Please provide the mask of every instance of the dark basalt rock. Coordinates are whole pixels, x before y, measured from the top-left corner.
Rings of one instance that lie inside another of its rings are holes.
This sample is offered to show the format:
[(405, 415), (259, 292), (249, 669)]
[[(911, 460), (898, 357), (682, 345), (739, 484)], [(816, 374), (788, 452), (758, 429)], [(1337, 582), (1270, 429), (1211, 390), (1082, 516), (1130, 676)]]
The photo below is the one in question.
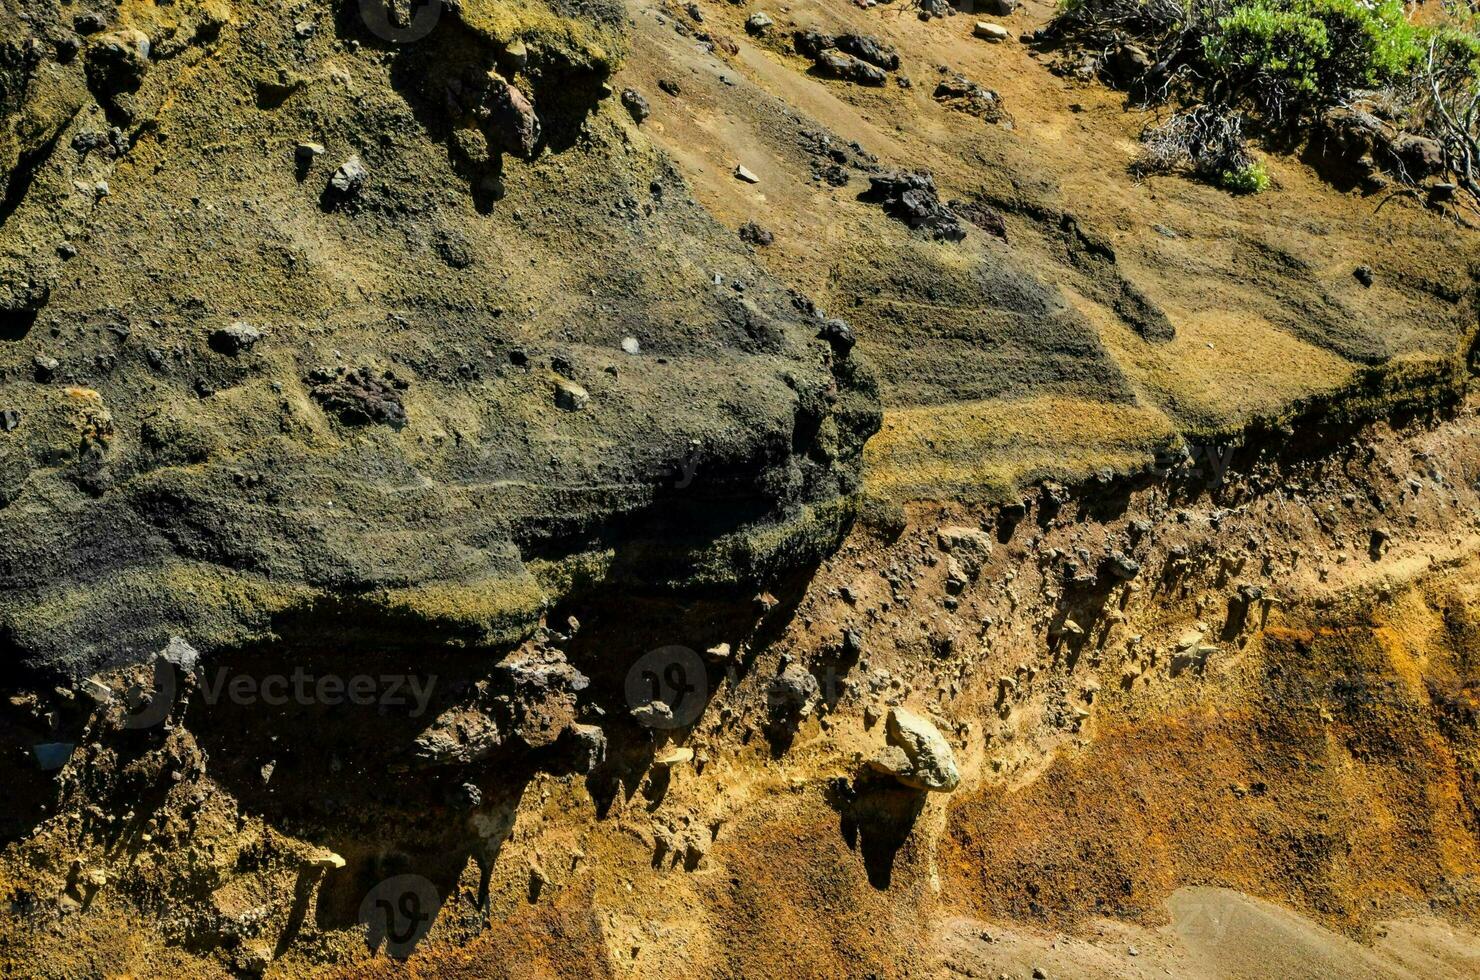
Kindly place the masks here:
[(933, 94), (935, 100), (954, 109), (977, 116), (990, 123), (1001, 122), (1005, 117), (1000, 96), (995, 92), (959, 74), (954, 74), (938, 82)]
[(774, 235), (768, 230), (754, 222), (748, 222), (739, 228), (739, 236), (741, 240), (749, 244), (765, 247), (774, 243)]
[(1008, 238), (1007, 226), (1004, 217), (993, 209), (983, 204), (953, 199), (947, 203), (951, 211), (978, 228), (1006, 242)]
[(853, 56), (836, 49), (826, 49), (817, 56), (817, 68), (823, 73), (833, 77), (863, 85), (880, 86), (886, 84), (887, 76), (884, 71)]
[(651, 108), (646, 98), (634, 89), (628, 88), (621, 93), (621, 102), (635, 121), (640, 124), (651, 114)]
[(888, 213), (903, 221), (913, 229), (927, 230), (939, 240), (958, 241), (965, 237), (965, 230), (956, 214), (939, 200), (933, 177), (929, 173), (887, 172), (870, 177), (870, 190), (862, 198), (880, 203)]
[(819, 335), (831, 344), (838, 353), (846, 356), (856, 343), (856, 338), (852, 329), (845, 321), (838, 319), (829, 319), (824, 323)]
[(888, 78), (883, 72), (896, 70), (900, 65), (897, 51), (873, 36), (848, 33), (832, 36), (813, 27), (794, 32), (793, 43), (798, 53), (813, 59), (820, 73), (860, 84), (875, 86), (884, 85)]
[(900, 65), (900, 60), (897, 50), (892, 46), (871, 35), (845, 33), (837, 36), (834, 40), (834, 44), (838, 49), (872, 65), (888, 71), (896, 71)]
[(387, 372), (378, 379), (368, 367), (336, 372), (317, 372), (315, 377), (322, 379), (311, 388), (310, 395), (345, 424), (358, 425), (377, 423), (399, 428), (406, 423), (406, 413), (401, 395), (410, 385)]
[(814, 60), (824, 51), (835, 46), (835, 40), (834, 36), (820, 31), (814, 27), (796, 31), (793, 36), (793, 44), (798, 53)]
[(542, 127), (531, 102), (516, 86), (496, 76), (490, 79), (487, 105), (491, 128), (503, 150), (525, 159), (532, 159), (542, 134)]

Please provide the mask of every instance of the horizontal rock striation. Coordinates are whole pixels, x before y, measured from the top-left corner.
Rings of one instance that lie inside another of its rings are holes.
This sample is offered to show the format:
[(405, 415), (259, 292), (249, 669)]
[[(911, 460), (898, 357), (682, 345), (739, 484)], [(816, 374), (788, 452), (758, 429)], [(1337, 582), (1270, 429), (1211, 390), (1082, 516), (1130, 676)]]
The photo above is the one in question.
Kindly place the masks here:
[(124, 8), (79, 28), (71, 8), (44, 4), (23, 21), (2, 13), (0, 170), (7, 175), (0, 237), (0, 596), (0, 650), (27, 668), (73, 676), (144, 659), (175, 634), (208, 652), (274, 636), (287, 615), (345, 607), (433, 644), (511, 644), (569, 589), (607, 579), (677, 587), (761, 577), (820, 556), (845, 526), (865, 438), (878, 427), (877, 395), (862, 360), (821, 336), (824, 320), (753, 263), (745, 248), (694, 203), (670, 161), (627, 131), (605, 81), (624, 48), (618, 6), (464, 3), (411, 42), (344, 4), (198, 3)]

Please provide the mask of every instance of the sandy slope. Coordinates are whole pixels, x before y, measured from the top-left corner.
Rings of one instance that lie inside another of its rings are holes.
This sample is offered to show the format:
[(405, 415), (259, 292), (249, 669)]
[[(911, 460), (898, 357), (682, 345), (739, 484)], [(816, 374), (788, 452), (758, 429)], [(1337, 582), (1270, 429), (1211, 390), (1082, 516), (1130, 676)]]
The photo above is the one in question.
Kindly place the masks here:
[(1277, 905), (1227, 889), (1192, 887), (1177, 889), (1167, 901), (1168, 926), (1152, 930), (1111, 920), (1096, 921), (1074, 937), (1042, 932), (1011, 924), (957, 918), (946, 923), (940, 940), (946, 951), (942, 976), (987, 977), (1027, 977), (1039, 968), (1051, 977), (1148, 978), (1169, 976), (1191, 980), (1279, 977), (1295, 980), (1406, 978), (1469, 978), (1480, 974), (1480, 934), (1434, 919), (1412, 919), (1380, 923), (1377, 943), (1367, 947)]

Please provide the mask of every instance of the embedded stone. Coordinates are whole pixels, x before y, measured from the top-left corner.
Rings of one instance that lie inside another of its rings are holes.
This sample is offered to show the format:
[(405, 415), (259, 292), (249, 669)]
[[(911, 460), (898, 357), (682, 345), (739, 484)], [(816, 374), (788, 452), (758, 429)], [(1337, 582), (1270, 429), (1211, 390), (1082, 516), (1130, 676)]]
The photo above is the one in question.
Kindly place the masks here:
[(886, 735), (889, 746), (897, 748), (907, 761), (907, 768), (899, 768), (898, 763), (899, 755), (889, 751), (880, 756), (895, 767), (890, 770), (897, 780), (910, 787), (934, 792), (951, 792), (959, 785), (960, 776), (951, 747), (939, 730), (929, 720), (902, 707), (894, 707), (890, 712), (886, 727)]

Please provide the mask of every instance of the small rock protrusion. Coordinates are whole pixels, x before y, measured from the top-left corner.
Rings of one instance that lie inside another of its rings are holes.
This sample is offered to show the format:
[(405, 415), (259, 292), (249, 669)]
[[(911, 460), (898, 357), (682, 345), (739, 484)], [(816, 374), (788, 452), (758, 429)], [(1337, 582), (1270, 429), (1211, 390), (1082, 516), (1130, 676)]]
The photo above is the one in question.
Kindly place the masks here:
[(946, 564), (947, 570), (946, 588), (950, 595), (959, 595), (969, 583), (969, 576), (959, 560), (954, 556), (948, 556)]
[(449, 795), (453, 805), (466, 810), (475, 809), (481, 805), (483, 800), (482, 790), (475, 783), (465, 782), (453, 789)]
[(320, 143), (304, 141), (297, 143), (294, 149), (294, 161), (295, 177), (300, 181), (305, 180), (308, 176), (318, 158), (324, 155), (328, 150)]
[(757, 246), (769, 246), (774, 243), (774, 235), (768, 230), (751, 220), (739, 228), (739, 236), (742, 241)]
[(694, 749), (687, 747), (670, 746), (660, 751), (653, 757), (653, 763), (658, 766), (669, 767), (691, 762), (694, 758)]
[(349, 198), (358, 195), (368, 178), (368, 172), (358, 155), (351, 155), (336, 171), (330, 180), (330, 189), (342, 198)]
[(526, 44), (523, 40), (515, 39), (504, 48), (502, 55), (502, 60), (514, 68), (523, 68), (528, 62), (528, 49)]
[(502, 149), (523, 159), (532, 159), (542, 134), (542, 128), (532, 103), (518, 88), (494, 73), (489, 74), (489, 93), (486, 105), (490, 114), (490, 121)]
[(608, 744), (604, 731), (599, 726), (580, 724), (571, 724), (570, 731), (574, 742), (573, 757), (573, 764), (577, 772), (588, 775), (606, 761)]
[(961, 578), (963, 582), (976, 579), (992, 552), (992, 542), (989, 535), (976, 528), (948, 526), (937, 529), (937, 545), (949, 555), (948, 570)]
[(975, 37), (996, 43), (1008, 40), (1010, 33), (1004, 26), (990, 22), (980, 21), (975, 24), (973, 32)]
[(630, 708), (630, 715), (639, 723), (647, 727), (658, 728), (674, 728), (674, 716), (670, 707), (660, 699)]
[(745, 21), (745, 28), (750, 34), (758, 36), (763, 34), (774, 25), (775, 21), (769, 14), (763, 11), (756, 11)]
[(902, 707), (891, 708), (886, 728), (887, 745), (869, 764), (874, 770), (889, 774), (904, 785), (927, 791), (951, 792), (959, 785), (960, 777), (950, 745), (930, 721)]
[(572, 412), (581, 411), (589, 402), (590, 396), (586, 389), (580, 385), (568, 380), (561, 379), (556, 382), (555, 395), (555, 403), (557, 407), (565, 411)]
[(151, 47), (150, 39), (140, 31), (129, 29), (102, 35), (89, 45), (87, 57), (87, 74), (95, 89), (110, 93), (125, 91), (131, 92), (139, 88), (148, 69)]
[(347, 866), (346, 859), (334, 851), (323, 851), (310, 856), (306, 862), (306, 867), (324, 870), (338, 870)]
[(937, 545), (943, 551), (953, 554), (963, 550), (985, 557), (991, 555), (992, 545), (990, 535), (976, 528), (953, 526), (943, 526), (937, 530)]
[(1083, 636), (1085, 632), (1083, 628), (1078, 623), (1071, 619), (1065, 619), (1059, 629), (1059, 635), (1068, 636)]
[(1139, 575), (1141, 570), (1140, 564), (1118, 550), (1114, 550), (1107, 558), (1105, 564), (1110, 574), (1115, 578), (1122, 581), (1129, 581)]
[(648, 101), (643, 95), (633, 88), (627, 88), (622, 91), (620, 98), (622, 104), (634, 121), (640, 125), (651, 115), (651, 107)]
[(1007, 119), (1001, 96), (996, 92), (958, 73), (954, 73), (940, 79), (937, 83), (932, 96), (936, 101), (952, 109), (980, 118), (989, 123), (999, 123)]
[(858, 84), (872, 86), (881, 86), (886, 84), (888, 76), (884, 70), (835, 48), (830, 48), (821, 52), (816, 59), (817, 68), (831, 76)]
[(830, 319), (825, 321), (819, 333), (819, 337), (827, 342), (840, 356), (846, 356), (856, 343), (856, 338), (850, 325), (845, 321), (838, 319)]
[(400, 429), (408, 421), (402, 394), (410, 385), (387, 371), (378, 377), (367, 366), (352, 370), (317, 369), (310, 374), (310, 396), (346, 424), (355, 425), (378, 423)]
[(756, 174), (744, 166), (737, 164), (734, 170), (734, 174), (735, 178), (749, 184), (755, 184), (759, 183), (760, 179)]
[(792, 664), (771, 680), (767, 688), (768, 700), (773, 716), (788, 717), (805, 717), (810, 713), (820, 692), (820, 686), (815, 676), (799, 664)]
[(1237, 591), (1241, 601), (1247, 605), (1260, 601), (1264, 598), (1264, 592), (1263, 588), (1256, 584), (1245, 583), (1238, 586)]
[(235, 355), (250, 349), (263, 338), (263, 334), (261, 330), (243, 321), (236, 321), (226, 327), (214, 331), (210, 338), (210, 346), (222, 354)]
[(870, 190), (865, 199), (878, 202), (886, 212), (903, 221), (911, 228), (928, 230), (935, 239), (945, 241), (961, 241), (966, 233), (957, 215), (940, 201), (933, 176), (925, 172), (886, 172), (870, 176)]

